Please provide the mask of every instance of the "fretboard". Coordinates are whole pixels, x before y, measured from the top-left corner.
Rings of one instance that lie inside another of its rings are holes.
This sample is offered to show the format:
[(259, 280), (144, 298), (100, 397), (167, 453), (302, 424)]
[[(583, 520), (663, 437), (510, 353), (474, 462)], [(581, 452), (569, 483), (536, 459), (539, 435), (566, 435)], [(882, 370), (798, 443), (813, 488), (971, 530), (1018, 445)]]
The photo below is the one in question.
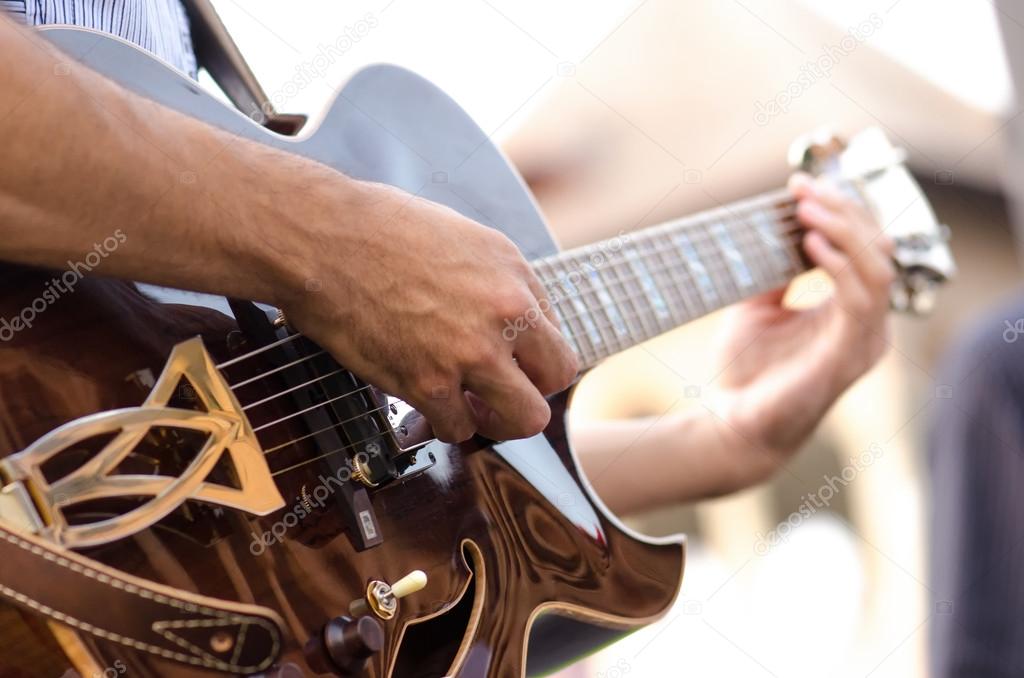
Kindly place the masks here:
[(576, 352), (584, 369), (594, 366), (603, 359), (699, 317), (746, 298), (780, 287), (807, 268), (799, 248), (800, 235), (794, 216), (795, 202), (787, 191), (783, 190), (553, 255), (533, 262), (533, 268), (548, 292), (549, 301), (560, 322), (562, 332)]

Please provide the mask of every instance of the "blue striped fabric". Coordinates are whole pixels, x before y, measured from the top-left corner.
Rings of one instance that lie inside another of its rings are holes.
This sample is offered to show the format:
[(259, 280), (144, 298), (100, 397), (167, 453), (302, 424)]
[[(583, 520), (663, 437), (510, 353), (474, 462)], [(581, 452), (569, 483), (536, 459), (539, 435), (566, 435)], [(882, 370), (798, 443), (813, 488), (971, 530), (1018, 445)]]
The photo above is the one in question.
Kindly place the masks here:
[(23, 24), (26, 22), (25, 5), (25, 0), (0, 0), (0, 12), (8, 13), (15, 21)]
[(0, 10), (8, 13), (16, 21), (31, 26), (62, 24), (72, 25), (104, 31), (134, 43), (151, 52), (173, 66), (194, 78), (196, 74), (196, 66), (186, 14), (179, 0), (0, 0)]

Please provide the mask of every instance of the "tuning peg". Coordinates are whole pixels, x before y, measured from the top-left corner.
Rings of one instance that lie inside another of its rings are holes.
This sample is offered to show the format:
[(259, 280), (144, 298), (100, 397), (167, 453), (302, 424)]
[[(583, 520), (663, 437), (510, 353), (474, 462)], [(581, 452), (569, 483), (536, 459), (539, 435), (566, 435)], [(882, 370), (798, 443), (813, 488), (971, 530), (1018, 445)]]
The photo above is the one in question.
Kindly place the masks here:
[(426, 586), (428, 579), (426, 574), (420, 570), (414, 570), (397, 581), (393, 585), (379, 580), (371, 581), (368, 586), (366, 596), (355, 601), (350, 605), (350, 613), (354, 616), (364, 615), (371, 612), (382, 619), (389, 620), (394, 617), (398, 607), (398, 600), (422, 589)]
[(914, 271), (900, 276), (893, 284), (890, 296), (891, 308), (896, 311), (918, 316), (925, 316), (930, 314), (935, 306), (938, 281), (920, 271)]
[(816, 175), (833, 171), (839, 158), (846, 146), (846, 142), (829, 127), (821, 127), (809, 133), (802, 135), (793, 141), (788, 150), (787, 159), (792, 168)]

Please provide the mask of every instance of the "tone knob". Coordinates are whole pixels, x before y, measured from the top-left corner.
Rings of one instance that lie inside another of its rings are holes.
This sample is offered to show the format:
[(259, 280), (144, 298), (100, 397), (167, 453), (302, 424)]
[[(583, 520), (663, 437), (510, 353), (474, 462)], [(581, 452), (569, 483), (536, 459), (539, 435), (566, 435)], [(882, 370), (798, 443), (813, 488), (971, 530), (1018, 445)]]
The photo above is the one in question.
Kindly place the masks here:
[(375, 618), (364, 616), (356, 619), (340, 616), (329, 621), (319, 633), (310, 638), (304, 649), (308, 665), (315, 671), (322, 674), (332, 674), (346, 678), (355, 678), (364, 675), (368, 661), (374, 655), (382, 650), (384, 643), (384, 634), (382, 626)]

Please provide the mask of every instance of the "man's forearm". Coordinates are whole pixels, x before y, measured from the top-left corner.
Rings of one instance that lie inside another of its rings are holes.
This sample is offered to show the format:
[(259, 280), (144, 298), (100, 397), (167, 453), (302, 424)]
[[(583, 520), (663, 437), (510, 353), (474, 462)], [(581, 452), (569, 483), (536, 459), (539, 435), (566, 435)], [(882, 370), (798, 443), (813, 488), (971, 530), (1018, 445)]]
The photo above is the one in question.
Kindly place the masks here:
[[(0, 18), (0, 89), (6, 110), (0, 132), (5, 161), (0, 167), (0, 260), (60, 269), (121, 228), (126, 239), (117, 256), (106, 258), (100, 274), (275, 302), (283, 292), (287, 276), (301, 277), (311, 243), (302, 236), (301, 211), (327, 210), (322, 192), (330, 186), (332, 207), (373, 200), (371, 188), (313, 162), (241, 139), (138, 97), (66, 57), (36, 36)], [(347, 212), (333, 208), (331, 218), (341, 221)], [(338, 228), (338, 238), (346, 237), (346, 229)]]
[[(429, 419), (438, 437), (451, 443), (468, 439), (475, 431), (497, 440), (527, 437), (542, 431), (551, 412), (543, 396), (566, 388), (578, 371), (575, 355), (558, 330), (553, 313), (511, 340), (503, 334), (509, 318), (528, 317), (539, 309), (544, 289), (512, 240), (448, 208), (385, 185), (353, 180), (316, 162), (238, 138), (138, 97), (71, 61), (27, 32), (0, 18), (0, 141), (5, 153), (0, 172), (0, 260), (61, 269), (113, 235), (121, 243), (96, 274), (263, 301), (282, 307), (293, 327), (330, 352), (337, 361), (363, 379), (409, 402)], [(482, 405), (471, 408), (467, 391)]]

